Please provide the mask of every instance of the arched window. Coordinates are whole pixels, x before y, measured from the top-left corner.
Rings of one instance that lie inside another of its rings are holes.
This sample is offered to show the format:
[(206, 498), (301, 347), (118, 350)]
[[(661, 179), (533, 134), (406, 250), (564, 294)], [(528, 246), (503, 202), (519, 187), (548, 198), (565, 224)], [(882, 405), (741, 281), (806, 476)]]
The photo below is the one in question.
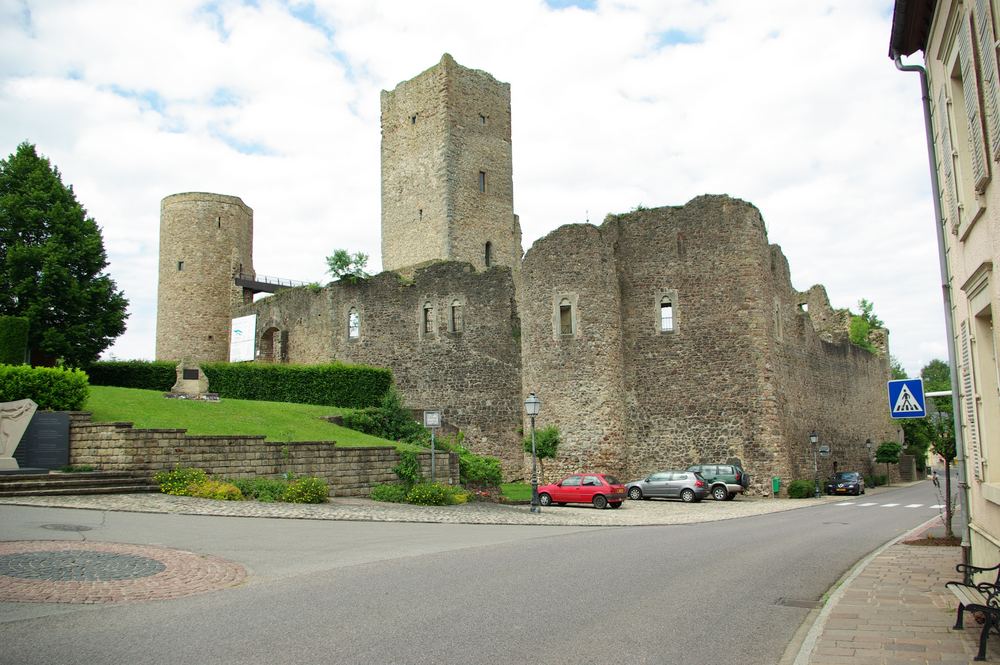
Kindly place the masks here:
[(563, 298), (559, 304), (559, 329), (560, 335), (568, 336), (573, 335), (574, 331), (572, 305), (569, 299)]
[(424, 334), (432, 334), (434, 331), (434, 312), (432, 304), (426, 301), (423, 307), (422, 328)]
[(360, 318), (356, 308), (351, 307), (348, 314), (348, 339), (355, 339), (359, 338), (360, 330)]
[(451, 332), (456, 333), (462, 333), (464, 324), (463, 322), (462, 303), (457, 299), (452, 302), (450, 309), (449, 327)]
[(485, 265), (488, 269), (492, 264), (493, 259), (492, 252), (492, 242), (487, 241), (485, 245), (484, 257)]
[(674, 330), (674, 325), (673, 304), (670, 298), (666, 296), (661, 299), (660, 306), (660, 332), (670, 332)]

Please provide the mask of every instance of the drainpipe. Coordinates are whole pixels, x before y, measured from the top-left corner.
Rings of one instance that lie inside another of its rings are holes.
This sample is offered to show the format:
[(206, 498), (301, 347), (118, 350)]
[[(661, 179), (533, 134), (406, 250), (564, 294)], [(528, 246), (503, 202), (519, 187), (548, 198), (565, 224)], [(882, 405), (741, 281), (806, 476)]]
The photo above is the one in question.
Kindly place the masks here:
[[(893, 52), (896, 68), (905, 72), (918, 72), (920, 81), (927, 148), (929, 160), (939, 264), (946, 330), (948, 342), (947, 346), (952, 388), (951, 397), (954, 420), (953, 424), (956, 443), (956, 465), (959, 471), (959, 483), (962, 518), (962, 561), (967, 565), (971, 563), (971, 548), (968, 482), (964, 445), (964, 438), (962, 434), (960, 404), (960, 386), (958, 379), (952, 311), (952, 302), (945, 248), (944, 227), (940, 201), (941, 193), (936, 166), (937, 162), (930, 111), (930, 99), (925, 68), (919, 65), (904, 65), (899, 52)], [(969, 573), (965, 573), (966, 582), (969, 583)]]

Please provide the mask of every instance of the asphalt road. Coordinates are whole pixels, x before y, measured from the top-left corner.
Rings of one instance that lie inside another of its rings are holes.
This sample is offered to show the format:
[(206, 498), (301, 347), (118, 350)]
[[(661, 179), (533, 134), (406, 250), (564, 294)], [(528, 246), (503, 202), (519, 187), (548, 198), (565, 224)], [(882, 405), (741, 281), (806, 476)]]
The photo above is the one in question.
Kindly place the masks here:
[[(87, 606), (0, 603), (0, 662), (21, 665), (75, 663), (265, 663), (269, 665), (312, 663), (657, 663), (774, 665), (815, 602), (859, 559), (889, 540), (936, 515), (937, 496), (929, 482), (873, 496), (873, 506), (831, 504), (742, 519), (678, 526), (611, 528), (328, 522), (121, 513), (0, 506), (0, 540), (71, 538), (162, 545), (224, 557), (247, 566), (251, 580), (243, 587), (180, 599), (139, 604)], [(80, 534), (41, 528), (52, 523), (93, 526)]]

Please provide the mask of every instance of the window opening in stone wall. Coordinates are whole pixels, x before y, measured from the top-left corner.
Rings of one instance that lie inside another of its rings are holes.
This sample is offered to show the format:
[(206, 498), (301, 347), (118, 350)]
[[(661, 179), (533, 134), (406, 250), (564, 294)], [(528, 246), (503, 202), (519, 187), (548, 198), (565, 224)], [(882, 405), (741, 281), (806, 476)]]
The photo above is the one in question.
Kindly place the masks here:
[(481, 125), (486, 125), (487, 123), (487, 119), (485, 115), (480, 114), (479, 117)]
[(484, 252), (484, 261), (487, 268), (491, 266), (493, 261), (492, 252), (492, 246), (491, 242), (487, 241), (485, 245)]
[(184, 261), (178, 261), (177, 264), (177, 269), (178, 271), (182, 271), (184, 267)]
[(356, 309), (352, 307), (349, 311), (348, 316), (348, 339), (358, 339), (360, 332), (360, 320), (359, 315)]
[(457, 333), (461, 333), (463, 329), (462, 306), (460, 301), (454, 300), (451, 305), (450, 312), (450, 327), (452, 332)]
[(569, 300), (564, 298), (560, 301), (559, 308), (560, 334), (566, 336), (573, 335), (573, 326), (572, 305)]
[(778, 340), (782, 340), (782, 331), (781, 308), (780, 302), (776, 300), (774, 303), (774, 331), (775, 335)]
[(217, 228), (220, 228), (221, 230), (221, 217), (217, 217)]
[(479, 191), (485, 193), (486, 191), (486, 171), (480, 171), (479, 174), (478, 183)]
[(418, 220), (421, 221), (422, 221), (423, 211), (424, 210), (420, 209), (418, 211)]
[(672, 301), (667, 297), (661, 298), (660, 309), (660, 328), (661, 332), (672, 332), (674, 329), (674, 322)]
[(423, 309), (423, 332), (430, 335), (433, 331), (433, 306), (429, 303), (425, 303)]
[(415, 114), (411, 116), (410, 119), (411, 124), (415, 124), (417, 119), (417, 115)]

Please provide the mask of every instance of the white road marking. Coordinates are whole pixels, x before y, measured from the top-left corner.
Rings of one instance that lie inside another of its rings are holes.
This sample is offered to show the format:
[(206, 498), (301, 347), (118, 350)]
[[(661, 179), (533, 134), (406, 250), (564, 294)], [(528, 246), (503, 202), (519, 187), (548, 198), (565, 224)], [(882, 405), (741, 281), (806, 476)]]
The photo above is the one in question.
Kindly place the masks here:
[(943, 504), (936, 504), (938, 505), (934, 505), (930, 506), (930, 508), (939, 509), (945, 508), (945, 505)]
[(861, 507), (866, 507), (878, 505), (879, 504), (872, 502), (867, 503), (857, 504)]
[(882, 507), (895, 507), (901, 505), (897, 503), (889, 503), (887, 504), (883, 504)]
[(904, 507), (908, 508), (918, 508), (923, 506), (923, 504), (909, 504)]
[(838, 506), (848, 506), (855, 505), (855, 503), (853, 502), (845, 502), (836, 504), (834, 505)]

